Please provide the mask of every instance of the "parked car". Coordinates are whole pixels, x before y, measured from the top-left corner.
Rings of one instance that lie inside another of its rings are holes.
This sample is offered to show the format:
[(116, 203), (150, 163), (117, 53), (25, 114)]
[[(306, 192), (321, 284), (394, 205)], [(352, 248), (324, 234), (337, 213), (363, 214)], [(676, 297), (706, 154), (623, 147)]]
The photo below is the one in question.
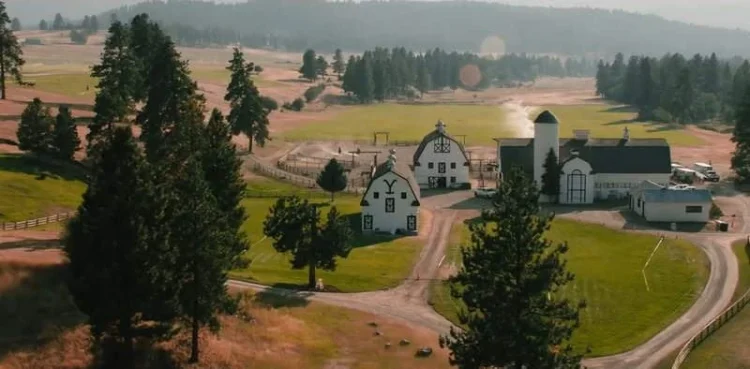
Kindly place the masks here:
[(717, 173), (713, 171), (710, 171), (704, 174), (705, 180), (705, 181), (714, 182), (718, 182), (720, 181), (720, 177)]
[(673, 186), (669, 187), (670, 190), (689, 190), (696, 189), (694, 188), (696, 187), (685, 184), (680, 184)]
[(475, 197), (480, 198), (492, 198), (497, 192), (497, 190), (493, 188), (479, 188), (474, 191), (474, 193)]

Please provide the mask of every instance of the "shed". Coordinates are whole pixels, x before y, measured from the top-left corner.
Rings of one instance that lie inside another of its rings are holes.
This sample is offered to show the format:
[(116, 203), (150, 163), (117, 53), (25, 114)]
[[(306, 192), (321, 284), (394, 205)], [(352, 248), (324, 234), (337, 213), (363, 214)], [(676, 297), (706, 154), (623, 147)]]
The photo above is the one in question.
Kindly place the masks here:
[(704, 223), (709, 221), (712, 204), (712, 196), (710, 191), (705, 189), (674, 190), (662, 187), (660, 188), (642, 188), (634, 191), (631, 200), (631, 208), (638, 214), (650, 222), (699, 222)]

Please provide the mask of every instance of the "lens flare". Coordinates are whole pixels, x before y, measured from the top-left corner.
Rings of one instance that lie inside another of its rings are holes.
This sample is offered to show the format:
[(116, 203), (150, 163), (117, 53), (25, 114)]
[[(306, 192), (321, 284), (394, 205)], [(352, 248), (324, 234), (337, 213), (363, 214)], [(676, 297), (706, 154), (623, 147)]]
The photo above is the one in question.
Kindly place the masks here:
[(482, 79), (482, 74), (478, 66), (474, 64), (467, 64), (460, 69), (459, 76), (462, 85), (469, 88), (473, 88), (478, 86)]

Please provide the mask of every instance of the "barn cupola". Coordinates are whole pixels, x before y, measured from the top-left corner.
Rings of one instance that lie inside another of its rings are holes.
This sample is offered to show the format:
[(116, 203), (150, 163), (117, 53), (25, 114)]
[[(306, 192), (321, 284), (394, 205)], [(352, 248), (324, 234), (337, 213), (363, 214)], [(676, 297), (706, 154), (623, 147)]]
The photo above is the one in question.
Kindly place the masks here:
[(623, 131), (623, 140), (628, 141), (629, 141), (630, 136), (629, 134), (629, 130), (626, 126)]
[(559, 160), (559, 124), (558, 120), (552, 112), (546, 110), (538, 115), (534, 123), (534, 140), (533, 144), (534, 148), (534, 179), (539, 186), (542, 182), (541, 178), (544, 172), (543, 163), (551, 149)]
[(435, 126), (438, 132), (441, 133), (445, 133), (445, 125), (443, 121), (442, 120), (438, 120), (437, 124)]

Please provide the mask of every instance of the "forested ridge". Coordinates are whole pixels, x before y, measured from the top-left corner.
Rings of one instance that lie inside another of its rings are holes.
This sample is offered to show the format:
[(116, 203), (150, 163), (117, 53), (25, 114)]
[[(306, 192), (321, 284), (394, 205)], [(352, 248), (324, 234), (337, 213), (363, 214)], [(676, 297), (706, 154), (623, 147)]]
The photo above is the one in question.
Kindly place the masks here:
[(351, 51), (361, 51), (381, 46), (402, 46), (408, 49), (419, 50), (436, 47), (444, 49), (478, 52), (487, 37), (498, 36), (504, 39), (507, 51), (517, 53), (554, 53), (572, 55), (595, 53), (611, 56), (620, 51), (629, 54), (660, 55), (667, 51), (690, 54), (715, 52), (721, 56), (745, 55), (749, 53), (750, 32), (707, 27), (666, 20), (658, 16), (594, 9), (562, 9), (515, 6), (477, 2), (448, 1), (442, 2), (416, 2), (412, 1), (355, 3), (348, 2), (256, 0), (237, 4), (216, 4), (198, 1), (149, 2), (113, 10), (119, 19), (129, 19), (140, 13), (147, 13), (166, 27), (212, 31), (200, 37), (211, 34), (220, 39), (230, 38), (246, 40), (246, 46), (271, 46), (299, 51), (309, 48), (331, 53), (336, 47)]

